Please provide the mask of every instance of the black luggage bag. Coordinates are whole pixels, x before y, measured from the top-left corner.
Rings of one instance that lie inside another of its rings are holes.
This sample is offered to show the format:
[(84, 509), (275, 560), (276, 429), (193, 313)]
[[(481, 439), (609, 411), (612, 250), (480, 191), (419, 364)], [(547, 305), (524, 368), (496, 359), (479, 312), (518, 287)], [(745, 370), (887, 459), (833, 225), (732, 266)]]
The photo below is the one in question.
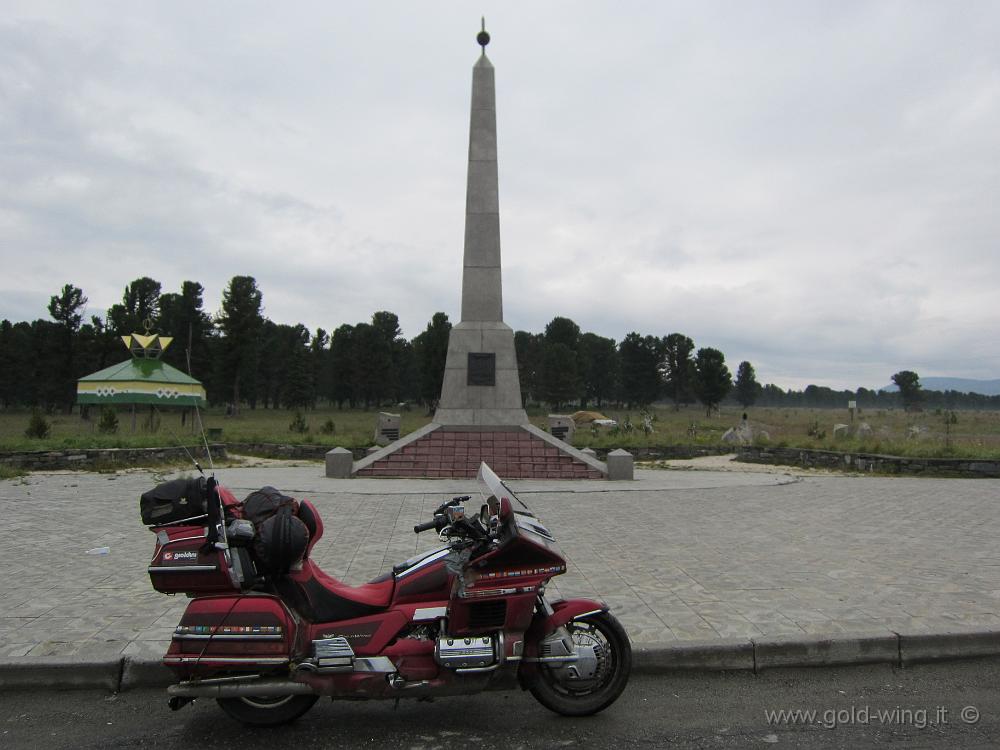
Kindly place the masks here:
[(189, 520), (193, 523), (200, 523), (196, 520), (207, 515), (207, 502), (205, 481), (202, 477), (183, 478), (165, 482), (142, 494), (140, 498), (140, 511), (143, 524), (150, 526), (164, 525)]

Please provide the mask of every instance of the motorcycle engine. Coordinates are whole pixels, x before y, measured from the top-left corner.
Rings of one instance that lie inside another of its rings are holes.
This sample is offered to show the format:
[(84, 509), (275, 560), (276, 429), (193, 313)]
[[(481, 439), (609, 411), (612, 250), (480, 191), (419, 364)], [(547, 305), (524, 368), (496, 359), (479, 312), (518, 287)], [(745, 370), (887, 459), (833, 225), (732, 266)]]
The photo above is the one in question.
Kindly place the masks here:
[(435, 648), (435, 660), (442, 666), (455, 669), (464, 669), (489, 667), (497, 662), (497, 640), (493, 635), (466, 637), (458, 637), (445, 635), (438, 638)]

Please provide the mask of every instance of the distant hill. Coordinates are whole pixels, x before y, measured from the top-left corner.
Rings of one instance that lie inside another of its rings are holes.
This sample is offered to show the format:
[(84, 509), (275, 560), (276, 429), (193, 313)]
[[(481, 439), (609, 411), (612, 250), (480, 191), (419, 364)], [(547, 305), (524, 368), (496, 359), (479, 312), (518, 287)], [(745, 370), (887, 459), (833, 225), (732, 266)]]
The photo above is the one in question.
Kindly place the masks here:
[[(920, 377), (920, 383), (925, 390), (944, 391), (950, 390), (967, 393), (976, 393), (989, 396), (1000, 395), (1000, 379), (982, 380), (963, 378), (937, 377)], [(897, 387), (892, 384), (883, 387), (879, 390), (892, 391), (898, 391)]]

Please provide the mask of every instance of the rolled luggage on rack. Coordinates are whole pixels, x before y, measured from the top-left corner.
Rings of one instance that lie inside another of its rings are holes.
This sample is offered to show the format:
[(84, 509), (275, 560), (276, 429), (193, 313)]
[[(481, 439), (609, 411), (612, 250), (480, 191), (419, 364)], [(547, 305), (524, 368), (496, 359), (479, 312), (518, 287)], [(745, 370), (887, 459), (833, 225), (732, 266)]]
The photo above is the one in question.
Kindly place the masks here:
[(203, 522), (207, 516), (207, 503), (206, 480), (200, 477), (177, 479), (162, 483), (142, 494), (140, 498), (140, 512), (143, 524), (150, 526), (159, 526), (187, 521), (193, 524)]

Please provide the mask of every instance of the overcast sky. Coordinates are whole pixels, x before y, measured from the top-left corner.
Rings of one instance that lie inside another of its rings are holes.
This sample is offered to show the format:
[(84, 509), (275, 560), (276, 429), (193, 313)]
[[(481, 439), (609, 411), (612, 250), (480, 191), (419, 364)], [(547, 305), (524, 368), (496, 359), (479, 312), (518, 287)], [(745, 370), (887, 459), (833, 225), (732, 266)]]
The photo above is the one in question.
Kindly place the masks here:
[(0, 319), (46, 318), (48, 298), (67, 282), (84, 288), (93, 315), (120, 301), (125, 283), (146, 274), (176, 292), (185, 278), (204, 284), (208, 311), (219, 309), (222, 288), (234, 274), (256, 276), (271, 320), (327, 328), (366, 320), (380, 308), (396, 312), (407, 337), (422, 331), (435, 310), (459, 318), (471, 68), (480, 53), (474, 38), (483, 13), (493, 39), (487, 51), (496, 68), (505, 322), (537, 332), (555, 315), (571, 316), (583, 329), (620, 339), (631, 330), (660, 336), (677, 330), (724, 352), (733, 371), (743, 358), (754, 363), (760, 380), (784, 386), (879, 387), (901, 368), (929, 375), (1000, 378), (1000, 241), (1000, 2), (454, 2), (53, 2), (4, 0), (0, 32)]

